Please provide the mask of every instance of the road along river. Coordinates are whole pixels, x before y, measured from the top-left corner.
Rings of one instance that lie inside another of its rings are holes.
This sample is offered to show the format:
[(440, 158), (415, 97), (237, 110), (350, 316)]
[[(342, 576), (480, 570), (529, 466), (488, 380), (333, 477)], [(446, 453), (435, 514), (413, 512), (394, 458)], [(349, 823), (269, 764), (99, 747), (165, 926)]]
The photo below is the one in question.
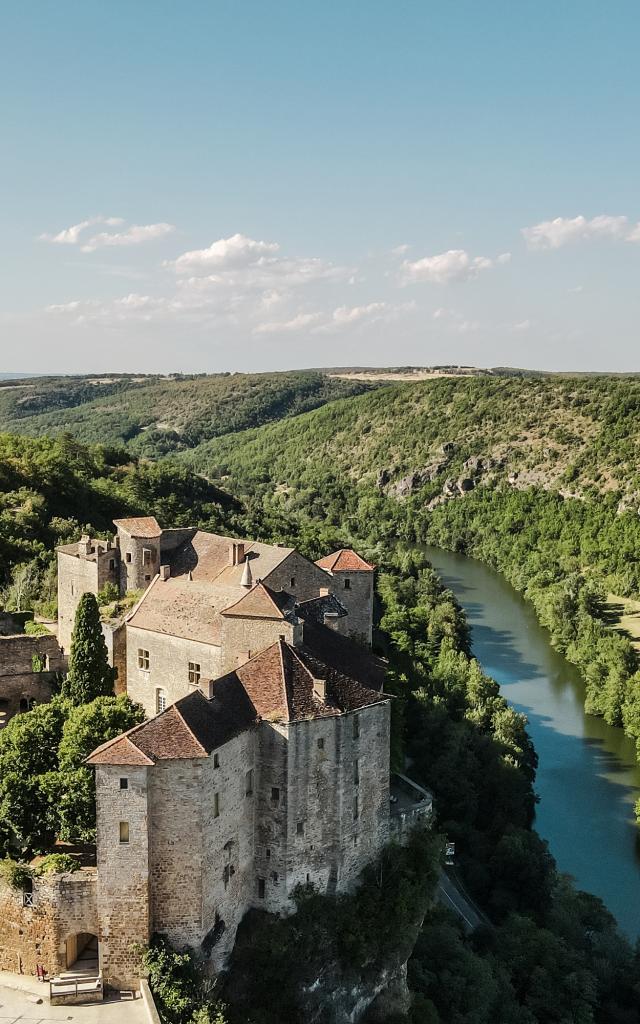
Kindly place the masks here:
[(619, 729), (606, 725), (601, 719), (586, 715), (583, 709), (584, 688), (578, 670), (552, 649), (548, 632), (538, 624), (533, 608), (496, 572), (466, 556), (427, 546), (427, 556), (465, 610), (472, 632), (472, 648), (486, 673), (497, 680), (505, 697), (529, 718), (529, 730), (539, 757), (536, 790), (540, 798), (536, 814), (536, 828), (547, 841), (561, 871), (572, 874), (578, 887), (598, 895), (617, 918), (622, 929), (634, 940), (640, 933), (640, 831), (634, 821), (634, 802), (640, 794), (640, 766), (636, 764), (634, 743)]

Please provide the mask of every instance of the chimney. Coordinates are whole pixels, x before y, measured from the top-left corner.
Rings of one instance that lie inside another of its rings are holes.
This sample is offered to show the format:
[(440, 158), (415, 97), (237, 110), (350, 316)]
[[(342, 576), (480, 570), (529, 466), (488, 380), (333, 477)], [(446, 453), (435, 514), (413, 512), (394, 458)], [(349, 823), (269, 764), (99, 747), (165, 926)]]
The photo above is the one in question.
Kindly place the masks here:
[(251, 588), (253, 584), (252, 575), (250, 566), (250, 562), (247, 558), (244, 563), (244, 568), (241, 581), (241, 586), (247, 588)]
[(166, 564), (160, 566), (160, 576), (161, 580), (168, 580), (170, 577), (170, 565)]
[(315, 679), (314, 677), (313, 684), (314, 696), (318, 699), (323, 702), (326, 700), (326, 680), (322, 679)]
[(80, 554), (84, 556), (88, 556), (91, 552), (91, 538), (87, 535), (82, 535), (78, 545), (78, 549)]
[(236, 667), (240, 667), (246, 663), (250, 659), (251, 655), (251, 651), (245, 651), (243, 652), (239, 652), (236, 657)]
[(327, 587), (322, 587), (320, 588), (319, 589), (319, 597), (325, 597), (329, 596), (331, 590)]
[(229, 564), (232, 566), (242, 564), (245, 560), (245, 547), (243, 542), (232, 541), (229, 545)]

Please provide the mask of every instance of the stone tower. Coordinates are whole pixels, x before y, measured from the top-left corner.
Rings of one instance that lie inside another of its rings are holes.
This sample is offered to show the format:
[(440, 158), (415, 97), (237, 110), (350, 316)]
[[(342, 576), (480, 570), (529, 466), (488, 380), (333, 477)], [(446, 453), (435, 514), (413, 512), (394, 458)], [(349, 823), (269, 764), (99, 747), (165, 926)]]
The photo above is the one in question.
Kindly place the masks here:
[(131, 591), (144, 590), (159, 571), (160, 563), (160, 541), (162, 532), (154, 516), (128, 519), (113, 520), (117, 530), (116, 543), (120, 552), (120, 561), (119, 570), (120, 574), (119, 585), (121, 594)]
[(315, 563), (333, 578), (330, 588), (348, 612), (347, 624), (349, 636), (357, 641), (371, 645), (372, 639), (374, 576), (375, 566), (367, 562), (352, 549), (341, 549), (319, 560)]

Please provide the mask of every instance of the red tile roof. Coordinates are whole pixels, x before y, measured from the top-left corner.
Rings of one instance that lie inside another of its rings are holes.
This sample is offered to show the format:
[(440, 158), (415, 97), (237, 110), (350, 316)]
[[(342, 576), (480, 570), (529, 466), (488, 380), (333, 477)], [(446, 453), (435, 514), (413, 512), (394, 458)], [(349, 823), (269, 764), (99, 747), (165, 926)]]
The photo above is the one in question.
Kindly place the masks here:
[(351, 549), (340, 549), (318, 560), (314, 563), (321, 568), (331, 572), (352, 571), (365, 571), (369, 572), (375, 570), (375, 565), (367, 562)]
[(148, 517), (140, 517), (114, 520), (113, 523), (117, 529), (122, 531), (136, 538), (156, 538), (161, 536), (162, 531), (154, 516)]
[[(293, 647), (282, 639), (212, 684), (212, 696), (208, 701), (199, 690), (183, 698), (157, 716), (98, 748), (87, 760), (87, 764), (126, 764), (148, 766), (162, 760), (205, 757), (214, 749), (263, 720), (293, 722), (324, 717), (332, 717), (389, 700), (383, 692), (350, 675), (336, 664), (328, 664), (317, 656), (325, 640), (324, 634), (335, 637), (330, 630), (319, 627), (320, 635), (311, 646)], [(324, 699), (318, 696), (316, 683), (320, 679), (325, 685)], [(364, 662), (359, 665), (352, 663), (357, 671), (362, 674)]]

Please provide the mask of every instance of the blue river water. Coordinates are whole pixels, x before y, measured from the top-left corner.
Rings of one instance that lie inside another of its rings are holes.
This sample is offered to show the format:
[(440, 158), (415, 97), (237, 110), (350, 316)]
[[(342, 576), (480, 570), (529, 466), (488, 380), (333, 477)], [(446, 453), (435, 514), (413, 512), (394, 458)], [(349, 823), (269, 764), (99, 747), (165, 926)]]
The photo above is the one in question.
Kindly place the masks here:
[(640, 829), (635, 825), (634, 803), (640, 794), (640, 768), (635, 759), (635, 744), (621, 731), (583, 712), (584, 686), (577, 670), (551, 647), (548, 631), (539, 625), (532, 607), (496, 572), (466, 556), (428, 547), (425, 553), (465, 610), (472, 632), (472, 650), (486, 672), (498, 681), (505, 697), (529, 718), (529, 730), (540, 758), (535, 788), (540, 800), (536, 813), (536, 829), (547, 841), (561, 871), (571, 874), (578, 886), (600, 897), (618, 920), (623, 931), (634, 940), (640, 933)]

